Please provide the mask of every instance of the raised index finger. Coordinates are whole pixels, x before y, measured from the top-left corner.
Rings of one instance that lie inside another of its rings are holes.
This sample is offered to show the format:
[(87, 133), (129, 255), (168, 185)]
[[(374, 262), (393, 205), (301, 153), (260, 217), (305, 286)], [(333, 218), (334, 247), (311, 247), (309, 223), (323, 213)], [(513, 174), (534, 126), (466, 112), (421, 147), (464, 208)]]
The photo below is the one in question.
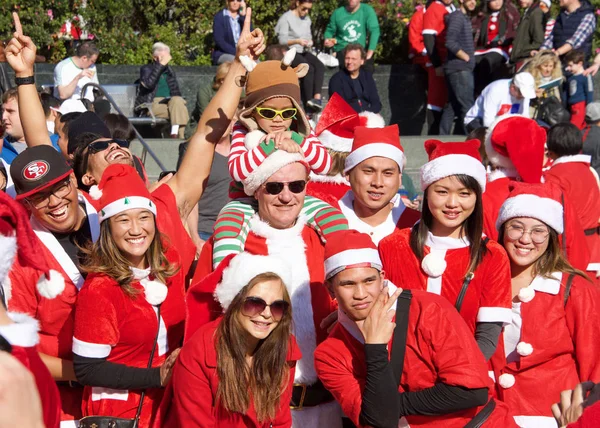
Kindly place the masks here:
[(22, 27), (19, 16), (18, 15), (16, 12), (13, 12), (13, 17), (15, 29), (15, 32), (19, 35), (23, 35)]
[(250, 33), (251, 23), (251, 16), (252, 10), (251, 8), (247, 8), (246, 14), (242, 31), (242, 33)]

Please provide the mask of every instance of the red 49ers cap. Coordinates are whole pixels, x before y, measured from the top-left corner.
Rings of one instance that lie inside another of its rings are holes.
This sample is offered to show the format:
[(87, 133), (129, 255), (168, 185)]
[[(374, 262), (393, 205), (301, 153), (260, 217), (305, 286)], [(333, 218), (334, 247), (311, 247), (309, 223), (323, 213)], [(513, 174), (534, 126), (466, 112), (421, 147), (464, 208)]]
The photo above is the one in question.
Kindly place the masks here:
[(20, 200), (45, 189), (67, 178), (73, 171), (64, 158), (58, 151), (51, 146), (47, 145), (42, 145), (29, 148), (20, 153), (13, 161), (10, 166), (10, 172), (17, 195), (15, 199)]

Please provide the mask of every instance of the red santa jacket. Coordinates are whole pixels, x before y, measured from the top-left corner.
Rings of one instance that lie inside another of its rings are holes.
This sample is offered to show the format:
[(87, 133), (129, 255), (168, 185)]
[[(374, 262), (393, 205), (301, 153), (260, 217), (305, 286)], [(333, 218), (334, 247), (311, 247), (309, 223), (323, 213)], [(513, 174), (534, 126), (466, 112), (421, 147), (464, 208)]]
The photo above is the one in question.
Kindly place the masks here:
[[(384, 270), (388, 278), (402, 288), (424, 290), (443, 296), (454, 306), (462, 288), (469, 263), (470, 251), (467, 241), (450, 238), (433, 237), (430, 232), (424, 251), (425, 256), (431, 253), (433, 248), (445, 259), (447, 266), (440, 278), (429, 277), (424, 271), (420, 262), (410, 247), (410, 229), (404, 229), (394, 233), (381, 241), (379, 248)], [(508, 258), (503, 248), (493, 240), (486, 243), (487, 253), (477, 268), (465, 294), (460, 313), (473, 333), (477, 322), (510, 322), (511, 292), (510, 267)]]
[[(569, 261), (574, 267), (585, 271), (589, 263), (590, 257), (590, 253), (587, 247), (586, 240), (583, 230), (572, 202), (568, 195), (564, 195), (564, 217), (565, 231), (561, 237), (561, 241), (566, 238), (566, 243), (567, 257)], [(482, 198), (484, 213), (484, 232), (491, 240), (498, 240), (498, 232), (496, 228), (496, 223), (501, 206), (508, 197), (510, 192), (509, 187), (514, 179), (507, 177), (499, 178), (487, 183), (485, 192), (483, 193)]]
[[(487, 365), (471, 333), (461, 320), (459, 315), (444, 298), (415, 289), (411, 302), (404, 367), (398, 392), (420, 391), (441, 382), (467, 388), (489, 388), (491, 398), (493, 386), (488, 374)], [(341, 311), (339, 321), (332, 331), (329, 338), (319, 345), (315, 353), (315, 364), (320, 379), (341, 405), (344, 413), (358, 428), (363, 392), (366, 380), (366, 363), (364, 353), (364, 339), (358, 327)], [(442, 416), (411, 416), (405, 417), (411, 427), (463, 427), (481, 410), (483, 406)], [(503, 403), (497, 403), (497, 407), (483, 426), (488, 427), (517, 427)], [(392, 349), (392, 340), (388, 345), (388, 350)]]
[[(93, 273), (88, 275), (79, 295), (76, 308), (73, 350), (75, 354), (90, 358), (104, 358), (108, 361), (133, 367), (146, 368), (159, 326), (155, 307), (146, 300), (144, 287), (139, 280), (134, 280), (131, 284), (139, 293), (133, 297), (128, 296), (114, 280), (106, 275)], [(183, 270), (179, 270), (177, 274), (167, 280), (168, 293), (160, 308), (160, 329), (156, 352), (151, 367), (160, 367), (170, 353), (182, 344), (185, 314)], [(94, 386), (85, 386), (83, 397), (83, 416), (98, 415), (113, 416), (131, 418), (135, 416), (142, 390), (118, 390)], [(163, 390), (158, 388), (147, 389), (140, 421), (140, 427), (147, 427), (151, 425), (152, 419), (162, 398)], [(169, 249), (166, 257), (173, 263), (179, 263), (176, 251)]]
[(452, 5), (448, 6), (438, 0), (434, 0), (428, 7), (424, 15), (422, 34), (430, 34), (435, 36), (435, 47), (442, 63), (446, 62), (447, 55), (446, 40), (446, 27), (445, 18), (447, 14), (456, 9)]
[[(279, 410), (274, 420), (259, 422), (257, 418), (252, 398), (245, 414), (231, 413), (215, 404), (219, 381), (217, 370), (217, 357), (215, 334), (222, 317), (201, 327), (186, 343), (179, 356), (174, 369), (170, 389), (172, 393), (172, 398), (167, 416), (162, 427), (204, 426), (234, 428), (251, 427), (251, 428), (286, 427), (291, 426), (291, 414), (289, 404), (291, 398), (296, 360), (301, 359), (301, 353), (293, 337), (290, 337), (287, 360), (290, 368), (289, 379), (285, 392), (281, 395)], [(242, 387), (249, 391), (250, 386), (246, 385)]]
[(0, 326), (0, 336), (4, 337), (12, 346), (12, 350), (11, 354), (23, 364), (33, 374), (40, 397), (42, 405), (42, 411), (45, 427), (50, 428), (59, 428), (61, 419), (61, 402), (59, 393), (56, 384), (46, 366), (42, 361), (36, 348), (39, 341), (38, 333), (39, 325), (36, 320), (25, 314), (9, 313), (9, 317), (16, 323)]
[(408, 25), (409, 58), (411, 59), (414, 64), (425, 65), (428, 61), (427, 51), (423, 39), (423, 24), (426, 8), (422, 5), (417, 5)]
[(567, 428), (595, 428), (600, 426), (600, 402), (596, 402), (596, 403), (590, 406), (585, 408), (583, 413), (579, 419), (575, 423), (569, 424)]
[(595, 178), (590, 169), (590, 155), (562, 156), (555, 160), (550, 168), (544, 175), (546, 182), (557, 184), (572, 203), (580, 223), (584, 230), (590, 230), (586, 236), (586, 240), (590, 254), (590, 264), (594, 264), (590, 270), (600, 270), (600, 236), (598, 232), (600, 225), (600, 191)]
[(578, 276), (574, 277), (566, 307), (564, 303), (567, 274), (555, 273), (552, 278), (536, 277), (528, 288), (520, 293), (517, 302), (513, 304), (513, 319), (511, 324), (505, 326), (496, 352), (490, 361), (497, 382), (496, 387), (499, 399), (505, 402), (516, 416), (520, 416), (517, 421), (525, 422), (536, 417), (552, 417), (551, 405), (559, 400), (561, 391), (575, 388), (578, 383), (585, 381), (600, 382), (600, 345), (597, 340), (600, 335), (600, 292), (586, 280)]

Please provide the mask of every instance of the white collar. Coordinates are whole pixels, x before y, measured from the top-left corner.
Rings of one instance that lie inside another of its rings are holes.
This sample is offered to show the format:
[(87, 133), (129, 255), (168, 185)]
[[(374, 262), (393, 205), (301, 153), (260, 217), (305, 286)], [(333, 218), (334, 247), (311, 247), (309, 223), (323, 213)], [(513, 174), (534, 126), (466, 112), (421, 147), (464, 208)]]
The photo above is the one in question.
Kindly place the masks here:
[[(353, 203), (355, 199), (352, 190), (349, 190), (339, 201), (339, 208), (347, 219), (353, 218), (366, 224), (367, 224), (355, 214)], [(391, 218), (394, 225), (397, 224), (406, 207), (403, 203), (399, 194), (396, 194), (389, 203), (392, 204), (392, 209), (386, 220), (381, 224), (383, 224)], [(378, 226), (369, 226), (374, 228)]]
[(151, 268), (149, 267), (145, 269), (141, 269), (133, 267), (130, 266), (130, 270), (132, 271), (135, 280), (139, 280), (147, 278), (150, 274), (151, 270)]
[[(340, 309), (338, 309), (338, 322), (358, 341), (362, 344), (364, 344), (364, 337), (361, 331), (358, 327), (356, 323), (349, 318), (347, 314)], [(384, 285), (388, 285), (388, 293), (390, 296), (398, 289), (390, 280), (385, 280)], [(389, 310), (396, 310), (396, 301)]]
[(530, 285), (535, 291), (543, 292), (554, 295), (558, 294), (560, 290), (562, 278), (562, 272), (555, 272), (551, 274), (552, 278), (548, 278), (540, 276), (536, 276)]
[(305, 226), (307, 220), (304, 215), (300, 215), (297, 220), (295, 225), (287, 229), (277, 229), (272, 227), (265, 221), (261, 220), (258, 214), (255, 214), (250, 220), (250, 229), (254, 234), (267, 239), (289, 239), (300, 235)]
[(499, 179), (505, 178), (516, 179), (518, 176), (516, 169), (512, 168), (497, 168), (493, 170), (488, 174), (488, 182), (492, 182)]
[(432, 249), (443, 250), (447, 250), (463, 248), (468, 247), (470, 244), (468, 237), (457, 238), (447, 237), (441, 237), (435, 236), (430, 232), (428, 232), (426, 240), (425, 245)]
[(590, 164), (591, 162), (591, 156), (589, 155), (577, 154), (579, 155), (564, 156), (557, 158), (552, 164), (551, 168), (559, 164), (567, 163), (580, 162)]

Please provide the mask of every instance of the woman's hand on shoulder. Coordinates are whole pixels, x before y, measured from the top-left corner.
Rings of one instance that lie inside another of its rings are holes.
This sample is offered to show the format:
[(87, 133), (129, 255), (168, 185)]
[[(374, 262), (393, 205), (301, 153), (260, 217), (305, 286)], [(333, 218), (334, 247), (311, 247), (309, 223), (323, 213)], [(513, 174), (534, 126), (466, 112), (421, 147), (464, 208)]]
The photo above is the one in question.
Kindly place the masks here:
[(163, 364), (160, 368), (161, 386), (166, 386), (169, 382), (171, 378), (172, 374), (173, 368), (181, 350), (181, 348), (178, 348), (172, 352), (167, 358)]

